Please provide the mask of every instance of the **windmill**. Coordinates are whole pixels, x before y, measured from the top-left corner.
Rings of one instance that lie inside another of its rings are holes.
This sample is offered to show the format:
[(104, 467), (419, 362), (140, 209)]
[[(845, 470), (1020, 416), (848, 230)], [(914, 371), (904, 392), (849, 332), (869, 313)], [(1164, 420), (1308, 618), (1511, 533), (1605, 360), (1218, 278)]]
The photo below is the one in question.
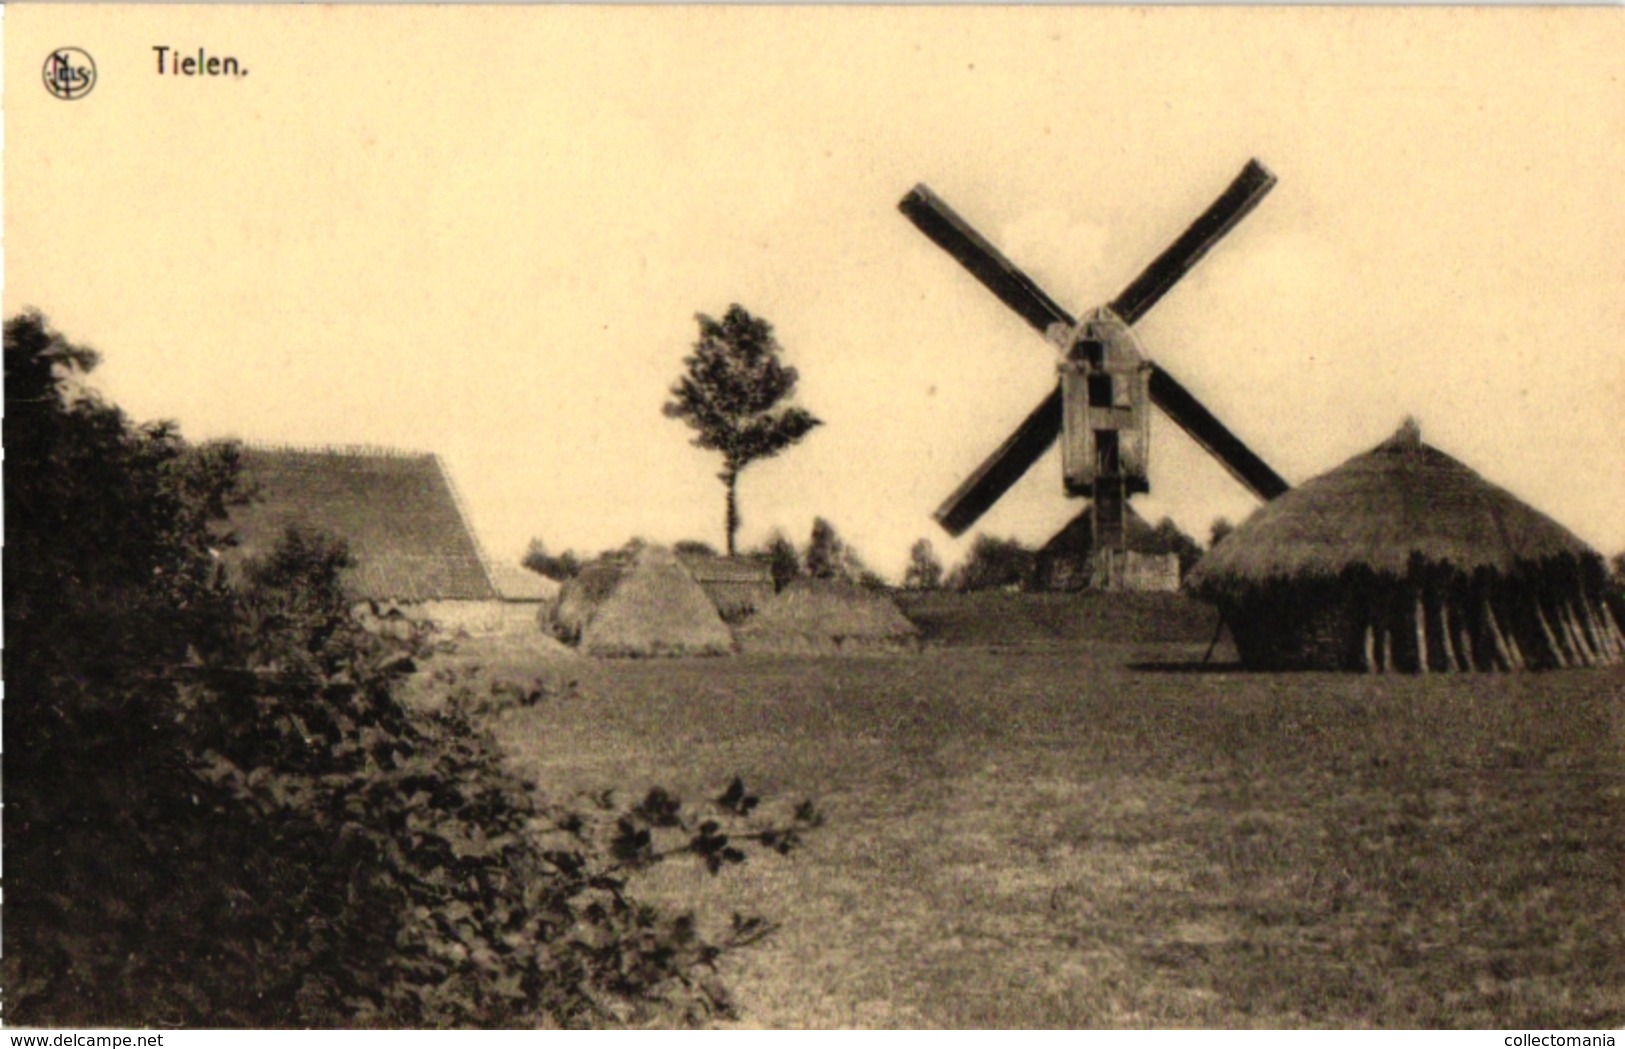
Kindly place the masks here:
[[(901, 211), (926, 235), (1039, 332), (1061, 353), (1057, 386), (932, 515), (952, 536), (962, 535), (1062, 436), (1063, 489), (1068, 496), (1091, 498), (1094, 548), (1125, 564), (1128, 498), (1149, 490), (1149, 404), (1155, 404), (1242, 484), (1267, 502), (1290, 487), (1165, 369), (1144, 355), (1132, 328), (1201, 258), (1260, 202), (1275, 184), (1275, 176), (1253, 159), (1206, 211), (1111, 302), (1075, 319), (926, 186), (918, 185), (898, 204)], [(1111, 560), (1096, 578), (1114, 586)]]

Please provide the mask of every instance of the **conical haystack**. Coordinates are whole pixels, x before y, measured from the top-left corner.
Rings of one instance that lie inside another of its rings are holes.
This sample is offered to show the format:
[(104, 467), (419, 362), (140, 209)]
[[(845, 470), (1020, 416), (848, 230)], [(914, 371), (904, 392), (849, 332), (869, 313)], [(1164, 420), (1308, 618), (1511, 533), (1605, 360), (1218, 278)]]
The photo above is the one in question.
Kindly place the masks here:
[(737, 635), (741, 651), (792, 654), (813, 654), (906, 651), (918, 648), (918, 631), (886, 594), (841, 580), (797, 580), (788, 585), (739, 629)]
[(1335, 668), (1416, 672), (1600, 665), (1625, 661), (1620, 609), (1608, 595), (1602, 558), (1566, 529), (1422, 440), (1414, 422), (1408, 422), (1392, 439), (1265, 505), (1211, 551), (1193, 570), (1188, 584), (1197, 595), (1220, 606), (1245, 664), (1258, 669)]
[(564, 587), (554, 616), (561, 635), (579, 639), (579, 648), (590, 655), (634, 657), (726, 654), (732, 650), (732, 637), (709, 598), (669, 549), (647, 545), (630, 557), (608, 558), (587, 566)]

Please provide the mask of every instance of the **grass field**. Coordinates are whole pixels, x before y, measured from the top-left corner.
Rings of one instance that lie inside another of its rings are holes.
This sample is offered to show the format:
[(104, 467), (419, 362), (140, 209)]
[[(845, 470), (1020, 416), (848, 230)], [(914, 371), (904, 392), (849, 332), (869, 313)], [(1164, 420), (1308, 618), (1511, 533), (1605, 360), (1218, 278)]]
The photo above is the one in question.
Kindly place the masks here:
[(1197, 671), (1211, 621), (1175, 608), (1141, 610), (1141, 626), (1103, 641), (1080, 636), (1094, 606), (1040, 606), (990, 594), (985, 608), (910, 608), (939, 646), (917, 657), (748, 659), (573, 663), (580, 691), (494, 720), (517, 765), (554, 791), (664, 785), (694, 798), (713, 793), (736, 773), (772, 798), (815, 797), (830, 820), (794, 858), (761, 857), (711, 880), (684, 865), (655, 872), (645, 891), (722, 921), (733, 910), (764, 912), (783, 923), (772, 941), (728, 963), (746, 1026), (1050, 1026), (1617, 1027), (1625, 1023), (1625, 674), (1601, 671), (1408, 678)]

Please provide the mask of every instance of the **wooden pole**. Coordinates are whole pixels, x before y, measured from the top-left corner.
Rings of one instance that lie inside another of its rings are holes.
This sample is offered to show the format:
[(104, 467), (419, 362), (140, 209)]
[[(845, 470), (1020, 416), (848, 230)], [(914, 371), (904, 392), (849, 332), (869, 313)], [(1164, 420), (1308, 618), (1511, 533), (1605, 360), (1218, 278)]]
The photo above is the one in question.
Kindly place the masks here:
[(1594, 640), (1601, 662), (1606, 665), (1617, 665), (1621, 660), (1621, 653), (1609, 631), (1604, 628), (1599, 614), (1593, 612), (1591, 599), (1586, 595), (1582, 594), (1578, 604), (1585, 625)]
[(1508, 633), (1507, 642), (1511, 651), (1516, 670), (1524, 670), (1528, 668), (1528, 660), (1522, 652), (1520, 643), (1516, 635)]
[(1451, 626), (1449, 618), (1449, 600), (1442, 598), (1439, 607), (1439, 617), (1442, 646), (1446, 672), (1453, 672), (1460, 669), (1457, 659), (1454, 642), (1451, 636)]
[(1620, 648), (1623, 657), (1625, 654), (1625, 631), (1622, 631), (1611, 608), (1607, 602), (1604, 600), (1599, 602), (1598, 609), (1603, 620), (1604, 628), (1610, 632), (1615, 642)]
[(1511, 671), (1519, 668), (1513, 666), (1513, 655), (1506, 648), (1506, 638), (1501, 635), (1501, 625), (1495, 622), (1495, 610), (1490, 605), (1490, 599), (1484, 598), (1484, 626), (1490, 628), (1490, 639), (1495, 645), (1495, 658), (1500, 659), (1502, 666)]
[(1213, 636), (1201, 662), (1205, 665), (1208, 664), (1213, 654), (1220, 639), (1225, 623), (1222, 611), (1219, 616)]
[(1466, 656), (1469, 667), (1476, 670), (1485, 668), (1480, 666), (1480, 661), (1475, 640), (1465, 619), (1458, 617), (1457, 621), (1458, 639)]
[(1537, 619), (1553, 656), (1557, 666), (1561, 668), (1569, 668), (1572, 664), (1559, 643), (1550, 625), (1538, 600), (1534, 604)]
[(1419, 589), (1416, 593), (1415, 606), (1415, 627), (1418, 657), (1418, 673), (1425, 674), (1430, 673), (1428, 649), (1425, 626), (1425, 611), (1422, 593)]
[(1560, 605), (1560, 617), (1566, 633), (1570, 638), (1571, 647), (1576, 651), (1581, 662), (1587, 666), (1599, 665), (1597, 654), (1578, 619), (1571, 604)]
[(1496, 654), (1507, 671), (1518, 669), (1509, 650), (1506, 638), (1503, 634), (1492, 606), (1486, 597), (1483, 603), (1484, 615), (1493, 641)]
[(1364, 664), (1365, 670), (1369, 673), (1380, 673), (1375, 650), (1375, 634), (1374, 625), (1368, 622), (1364, 631), (1363, 644)]

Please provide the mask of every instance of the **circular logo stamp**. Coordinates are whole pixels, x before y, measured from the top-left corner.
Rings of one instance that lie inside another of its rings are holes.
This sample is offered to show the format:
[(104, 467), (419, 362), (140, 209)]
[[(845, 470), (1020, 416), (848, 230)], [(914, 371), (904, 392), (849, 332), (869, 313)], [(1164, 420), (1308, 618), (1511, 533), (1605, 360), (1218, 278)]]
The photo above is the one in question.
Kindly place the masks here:
[(81, 49), (72, 47), (54, 49), (44, 62), (43, 79), (46, 89), (55, 97), (66, 100), (78, 99), (89, 93), (95, 84), (97, 75), (94, 61), (88, 53)]

